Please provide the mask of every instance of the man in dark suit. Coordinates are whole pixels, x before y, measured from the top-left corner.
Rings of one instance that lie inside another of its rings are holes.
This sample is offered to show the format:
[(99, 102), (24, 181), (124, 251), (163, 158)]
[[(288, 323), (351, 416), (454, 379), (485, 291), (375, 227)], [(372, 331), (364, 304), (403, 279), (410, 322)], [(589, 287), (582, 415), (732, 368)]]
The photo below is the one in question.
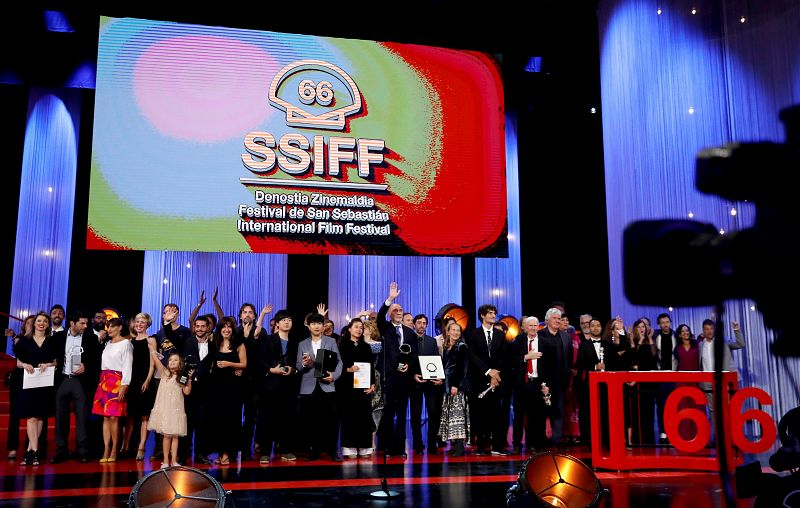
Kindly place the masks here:
[(552, 440), (554, 445), (560, 445), (563, 429), (564, 395), (569, 385), (571, 374), (573, 354), (572, 340), (567, 332), (561, 330), (561, 324), (562, 312), (556, 308), (550, 308), (545, 315), (546, 326), (538, 334), (543, 340), (553, 346), (557, 355), (552, 386), (548, 384), (551, 395), (551, 417)]
[[(429, 454), (438, 454), (437, 448), (440, 419), (443, 400), (443, 380), (438, 379), (428, 380), (423, 379), (421, 371), (414, 374), (415, 383), (410, 396), (412, 438), (415, 452), (418, 456), (423, 454), (425, 447), (422, 440), (422, 406), (424, 398), (427, 415), (427, 448)], [(420, 356), (440, 356), (436, 340), (425, 333), (428, 323), (427, 317), (422, 313), (412, 318), (416, 335), (418, 351)]]
[[(508, 419), (502, 417), (501, 402), (499, 390), (502, 380), (501, 375), (507, 355), (504, 334), (494, 328), (497, 315), (496, 306), (484, 303), (479, 309), (478, 314), (482, 325), (470, 333), (467, 339), (470, 355), (468, 374), (473, 392), (470, 398), (470, 409), (473, 428), (478, 438), (477, 453), (481, 455), (494, 454), (507, 455), (507, 443)], [(512, 382), (510, 378), (505, 382)]]
[(546, 418), (550, 407), (546, 403), (546, 397), (552, 384), (558, 356), (553, 342), (543, 340), (538, 334), (539, 320), (531, 315), (522, 322), (523, 333), (518, 336), (510, 347), (514, 349), (510, 356), (517, 366), (514, 382), (514, 405), (513, 454), (521, 454), (523, 429), (525, 418), (528, 424), (524, 428), (526, 448), (529, 454), (544, 449), (545, 441)]
[(185, 342), (184, 349), (185, 362), (189, 365), (197, 365), (192, 377), (192, 386), (191, 393), (185, 396), (185, 405), (187, 417), (187, 435), (179, 439), (179, 462), (183, 463), (192, 449), (195, 464), (203, 463), (208, 464), (212, 463), (207, 454), (211, 452), (211, 430), (208, 425), (211, 418), (210, 407), (211, 386), (209, 378), (214, 355), (214, 350), (211, 333), (211, 320), (204, 315), (195, 319), (193, 328), (194, 334)]
[[(291, 366), (294, 362), (288, 363), (283, 350), (283, 344), (281, 338), (278, 334), (269, 334), (262, 326), (264, 318), (272, 309), (272, 305), (268, 305), (263, 308), (258, 320), (254, 338), (254, 343), (251, 347), (252, 357), (254, 363), (252, 373), (256, 394), (256, 441), (259, 445), (261, 456), (259, 462), (263, 464), (268, 464), (275, 444), (279, 443), (278, 438), (279, 422), (281, 418), (277, 395), (284, 377), (291, 376), (295, 371)], [(249, 365), (251, 356), (247, 356)]]
[(301, 377), (300, 372), (294, 367), (299, 342), (289, 339), (293, 324), (292, 318), (287, 310), (283, 309), (277, 312), (274, 317), (277, 331), (272, 337), (279, 347), (281, 355), (278, 366), (282, 367), (287, 375), (275, 376), (276, 384), (270, 414), (276, 426), (273, 433), (276, 452), (280, 451), (282, 461), (296, 461), (296, 456), (294, 452), (296, 447), (295, 436), (298, 425), (298, 399)]
[[(376, 367), (384, 381), (384, 392), (385, 406), (378, 432), (379, 445), (387, 455), (405, 456), (407, 412), (409, 397), (414, 381), (413, 375), (419, 372), (417, 341), (415, 332), (402, 324), (403, 311), (402, 306), (394, 302), (400, 292), (396, 282), (391, 282), (389, 295), (377, 313), (377, 325), (383, 339), (383, 350), (378, 356)], [(388, 311), (390, 320), (385, 319)]]
[[(576, 379), (575, 387), (579, 400), (579, 420), (581, 440), (584, 445), (591, 446), (591, 423), (590, 416), (591, 412), (589, 386), (589, 373), (607, 370), (604, 361), (607, 355), (612, 355), (616, 350), (614, 344), (609, 340), (602, 340), (601, 337), (603, 325), (598, 319), (591, 319), (588, 327), (588, 333), (580, 344), (575, 367), (578, 373)], [(597, 410), (606, 410), (602, 405)]]
[(78, 454), (82, 462), (88, 462), (89, 446), (87, 423), (95, 391), (99, 382), (101, 355), (99, 343), (91, 333), (86, 334), (88, 323), (88, 316), (79, 311), (68, 317), (68, 328), (55, 334), (57, 356), (56, 379), (56, 435), (57, 451), (51, 462), (58, 463), (68, 459), (69, 455), (68, 445), (71, 406), (74, 402)]

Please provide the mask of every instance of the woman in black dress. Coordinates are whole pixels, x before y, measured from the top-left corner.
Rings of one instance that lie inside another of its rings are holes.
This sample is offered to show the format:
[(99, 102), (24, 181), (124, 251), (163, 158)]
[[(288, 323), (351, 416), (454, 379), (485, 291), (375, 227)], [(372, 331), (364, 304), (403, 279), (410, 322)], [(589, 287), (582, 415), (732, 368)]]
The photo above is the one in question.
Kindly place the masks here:
[(243, 401), (241, 396), (242, 372), (246, 367), (247, 363), (246, 349), (242, 340), (236, 336), (236, 321), (231, 317), (226, 316), (220, 320), (215, 333), (213, 342), (216, 346), (212, 363), (211, 375), (214, 397), (212, 404), (215, 408), (214, 412), (216, 424), (216, 447), (219, 454), (217, 465), (230, 465), (230, 458), (235, 456), (239, 450), (242, 430), (242, 409)]
[[(19, 398), (19, 417), (27, 419), (27, 435), (29, 444), (21, 464), (37, 466), (42, 458), (38, 452), (39, 437), (45, 420), (53, 416), (55, 411), (55, 391), (53, 385), (45, 387), (25, 389), (21, 390)], [(32, 375), (36, 370), (44, 372), (50, 367), (55, 367), (56, 363), (55, 343), (51, 336), (50, 317), (48, 313), (40, 312), (35, 316), (32, 335), (23, 337), (13, 348), (17, 359), (17, 367)]]
[(156, 391), (151, 384), (155, 372), (154, 356), (150, 354), (150, 344), (155, 350), (155, 338), (147, 335), (147, 330), (152, 322), (151, 315), (144, 313), (140, 313), (135, 316), (131, 330), (131, 341), (133, 345), (133, 358), (131, 383), (128, 390), (128, 416), (130, 421), (126, 428), (122, 449), (128, 451), (133, 431), (140, 423), (139, 442), (135, 460), (143, 460), (148, 431), (147, 429), (149, 417), (155, 400)]
[[(9, 383), (9, 412), (7, 440), (7, 458), (12, 461), (16, 459), (19, 446), (19, 424), (20, 420), (18, 406), (18, 402), (19, 394), (22, 389), (22, 369), (15, 368), (10, 372)], [(25, 319), (20, 333), (16, 334), (10, 329), (6, 330), (6, 334), (12, 342), (12, 352), (14, 346), (22, 337), (33, 334), (33, 326), (35, 316), (29, 316)]]
[[(344, 458), (353, 458), (357, 456), (362, 456), (366, 457), (372, 455), (372, 433), (373, 429), (372, 408), (372, 395), (375, 390), (375, 384), (373, 354), (370, 345), (362, 340), (364, 329), (364, 325), (360, 319), (354, 318), (350, 322), (342, 338), (339, 346), (342, 359), (343, 369), (342, 374), (336, 382), (336, 392), (339, 397), (341, 406), (341, 436), (342, 454)], [(360, 369), (355, 363), (365, 363), (370, 365), (370, 377), (369, 386), (354, 387), (354, 373)]]
[[(632, 425), (632, 443), (641, 444), (655, 444), (654, 418), (657, 383), (646, 383), (638, 382), (632, 398), (632, 409), (631, 414), (634, 418)], [(657, 370), (656, 346), (652, 337), (648, 332), (648, 325), (643, 319), (639, 319), (633, 324), (634, 356), (634, 370), (641, 371), (648, 371)]]

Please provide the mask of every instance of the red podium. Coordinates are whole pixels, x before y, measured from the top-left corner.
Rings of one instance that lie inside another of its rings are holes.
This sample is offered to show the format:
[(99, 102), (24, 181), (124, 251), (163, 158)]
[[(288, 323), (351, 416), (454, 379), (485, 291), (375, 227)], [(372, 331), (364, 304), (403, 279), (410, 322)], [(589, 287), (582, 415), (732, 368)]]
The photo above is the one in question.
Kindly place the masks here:
[[(625, 449), (625, 438), (623, 386), (630, 382), (713, 383), (714, 374), (710, 372), (632, 371), (628, 372), (591, 372), (589, 378), (592, 442), (592, 467), (615, 470), (660, 469), (674, 469), (720, 471), (719, 457), (701, 453), (708, 443), (713, 423), (709, 422), (705, 412), (695, 408), (678, 409), (680, 401), (688, 396), (696, 405), (707, 405), (705, 394), (696, 386), (679, 386), (670, 395), (665, 405), (665, 432), (673, 447), (663, 453), (659, 450), (652, 453), (633, 453)], [(742, 405), (746, 399), (752, 397), (765, 406), (772, 404), (772, 398), (765, 391), (751, 387), (739, 389), (737, 372), (723, 372), (723, 404), (718, 410), (723, 415), (724, 429), (723, 435), (717, 439), (717, 447), (725, 446), (727, 461), (725, 466), (730, 472), (743, 461), (742, 452), (757, 453), (768, 450), (775, 441), (777, 430), (770, 415), (757, 409), (752, 409), (742, 412)], [(604, 403), (608, 405), (609, 450), (603, 449), (601, 438), (600, 403), (600, 386), (607, 385), (608, 399)], [(743, 423), (747, 420), (756, 420), (761, 424), (762, 436), (758, 441), (750, 441), (743, 434)], [(691, 440), (682, 439), (678, 431), (679, 422), (690, 419), (694, 421), (698, 434)]]

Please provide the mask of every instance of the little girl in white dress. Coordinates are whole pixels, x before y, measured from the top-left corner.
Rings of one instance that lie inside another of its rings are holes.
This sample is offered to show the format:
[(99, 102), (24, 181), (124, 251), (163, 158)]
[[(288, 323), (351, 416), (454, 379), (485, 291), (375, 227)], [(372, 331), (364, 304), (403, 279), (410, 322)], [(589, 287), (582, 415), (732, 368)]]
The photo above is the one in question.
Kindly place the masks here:
[[(184, 395), (188, 395), (191, 391), (191, 374), (185, 387), (177, 381), (184, 367), (183, 359), (179, 354), (174, 353), (169, 356), (168, 367), (164, 367), (159, 358), (154, 362), (161, 375), (161, 379), (154, 404), (148, 424), (148, 429), (163, 434), (163, 451), (164, 461), (161, 467), (178, 466), (177, 457), (179, 437), (187, 435), (187, 419), (184, 407)], [(161, 356), (155, 350), (151, 347), (151, 354)]]

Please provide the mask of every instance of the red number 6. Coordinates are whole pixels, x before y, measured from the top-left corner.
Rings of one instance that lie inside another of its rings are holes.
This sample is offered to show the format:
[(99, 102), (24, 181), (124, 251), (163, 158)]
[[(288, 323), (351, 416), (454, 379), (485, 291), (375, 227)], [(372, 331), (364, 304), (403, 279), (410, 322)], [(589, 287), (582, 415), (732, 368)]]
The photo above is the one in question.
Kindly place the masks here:
[[(688, 398), (698, 404), (705, 405), (706, 401), (705, 395), (699, 388), (691, 386), (683, 386), (675, 389), (667, 399), (664, 410), (665, 430), (671, 444), (680, 451), (688, 453), (696, 452), (704, 448), (709, 440), (711, 429), (705, 411), (690, 407), (678, 410), (678, 405), (684, 398)], [(690, 440), (686, 440), (681, 437), (679, 431), (679, 425), (684, 420), (690, 420), (694, 422), (697, 430), (695, 437)]]
[[(755, 398), (761, 405), (772, 405), (773, 401), (770, 395), (763, 390), (753, 387), (746, 387), (737, 392), (730, 400), (731, 416), (731, 430), (733, 443), (744, 452), (756, 454), (766, 451), (772, 447), (777, 435), (777, 431), (774, 420), (766, 412), (756, 409), (752, 409), (742, 412), (742, 406), (745, 400), (751, 397)], [(762, 429), (761, 439), (754, 441), (748, 440), (743, 431), (743, 424), (750, 419), (758, 421)]]

